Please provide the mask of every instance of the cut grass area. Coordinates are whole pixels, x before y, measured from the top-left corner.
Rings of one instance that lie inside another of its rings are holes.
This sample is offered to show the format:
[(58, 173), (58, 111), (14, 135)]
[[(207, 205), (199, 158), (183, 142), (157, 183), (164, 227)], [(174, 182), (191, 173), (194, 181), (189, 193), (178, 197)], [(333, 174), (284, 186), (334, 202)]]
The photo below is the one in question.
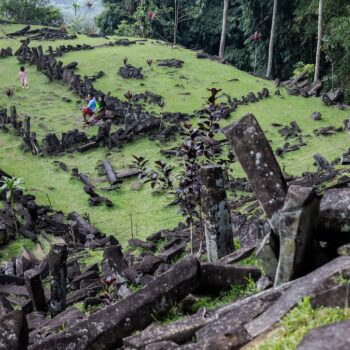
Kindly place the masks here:
[[(135, 93), (150, 90), (163, 96), (166, 102), (165, 110), (175, 112), (191, 112), (202, 108), (208, 95), (207, 89), (213, 86), (223, 89), (223, 93), (239, 98), (251, 91), (256, 92), (265, 87), (269, 88), (272, 96), (258, 103), (239, 107), (228, 120), (223, 120), (220, 126), (226, 126), (248, 112), (255, 114), (274, 149), (285, 142), (270, 123), (276, 122), (286, 125), (295, 119), (302, 130), (308, 145), (297, 152), (288, 153), (279, 161), (287, 173), (297, 175), (309, 170), (314, 170), (312, 155), (320, 151), (330, 161), (348, 148), (348, 136), (343, 132), (329, 138), (317, 138), (312, 135), (313, 129), (329, 125), (340, 126), (349, 113), (324, 106), (319, 98), (306, 98), (287, 96), (283, 90), (281, 97), (273, 95), (275, 89), (273, 83), (251, 76), (232, 67), (207, 60), (197, 60), (194, 52), (181, 48), (173, 48), (166, 44), (148, 40), (147, 42), (126, 47), (106, 47), (66, 54), (62, 58), (63, 62), (79, 61), (78, 74), (91, 75), (103, 70), (107, 75), (93, 83), (97, 88), (121, 98), (129, 90)], [(160, 149), (175, 146), (174, 142), (163, 144), (143, 138), (118, 150), (97, 149), (83, 154), (69, 154), (56, 158), (41, 158), (22, 153), (19, 149), (20, 140), (10, 135), (0, 134), (0, 167), (12, 175), (24, 178), (27, 191), (37, 195), (39, 203), (48, 205), (50, 201), (55, 209), (69, 212), (74, 210), (82, 214), (88, 212), (92, 223), (105, 233), (115, 235), (124, 246), (132, 232), (140, 239), (160, 229), (173, 227), (182, 219), (177, 214), (177, 208), (167, 208), (171, 196), (151, 191), (150, 186), (144, 185), (138, 192), (130, 189), (133, 180), (126, 181), (114, 192), (99, 192), (112, 200), (115, 205), (111, 210), (104, 207), (90, 208), (81, 183), (57, 168), (55, 160), (65, 162), (70, 168), (75, 167), (92, 178), (97, 178), (96, 163), (100, 160), (108, 159), (116, 170), (125, 168), (131, 164), (133, 155), (143, 156), (150, 160), (150, 164), (161, 158)], [(22, 90), (17, 79), (20, 65), (14, 57), (0, 60), (0, 108), (15, 105), (21, 116), (31, 115), (33, 131), (37, 132), (39, 141), (46, 134), (43, 124), (52, 132), (60, 132), (82, 127), (80, 111), (83, 101), (72, 93), (60, 82), (48, 82), (47, 78), (34, 67), (26, 65), (30, 86), (30, 90)], [(80, 35), (78, 39), (54, 41), (32, 41), (31, 46), (42, 44), (45, 50), (50, 44), (53, 48), (62, 45), (87, 43), (95, 46), (110, 40), (99, 38), (90, 38)], [(123, 80), (117, 73), (124, 57), (128, 57), (130, 64), (143, 67), (144, 80)], [(181, 69), (159, 67), (154, 63), (151, 70), (145, 62), (149, 59), (179, 58), (185, 62)], [(21, 38), (11, 39), (3, 37), (1, 33), (19, 30), (21, 26), (1, 26), (0, 47), (11, 46), (15, 49), (19, 47)], [(7, 87), (14, 88), (14, 98), (10, 101), (2, 92)], [(316, 111), (322, 112), (322, 121), (314, 123), (309, 116)], [(244, 176), (239, 164), (233, 164), (233, 175), (237, 177)], [(91, 136), (97, 132), (97, 128), (87, 128), (86, 132)], [(146, 106), (149, 111), (160, 112), (158, 107)], [(171, 164), (179, 169), (178, 159), (171, 159)], [(70, 103), (64, 102), (61, 98), (70, 98)], [(235, 78), (239, 81), (229, 81)], [(132, 228), (130, 214), (132, 214)]]
[(266, 337), (252, 346), (245, 347), (246, 350), (294, 350), (307, 332), (312, 329), (330, 324), (339, 321), (350, 319), (350, 309), (346, 308), (329, 308), (323, 307), (315, 309), (312, 309), (309, 298), (306, 298), (302, 301), (284, 317), (274, 330), (269, 333)]

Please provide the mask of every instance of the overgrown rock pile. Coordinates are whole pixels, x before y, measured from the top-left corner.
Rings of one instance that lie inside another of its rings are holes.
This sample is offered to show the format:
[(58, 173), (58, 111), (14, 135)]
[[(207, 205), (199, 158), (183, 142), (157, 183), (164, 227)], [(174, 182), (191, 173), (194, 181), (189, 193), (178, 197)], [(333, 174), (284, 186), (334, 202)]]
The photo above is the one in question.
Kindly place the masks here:
[(120, 67), (118, 73), (122, 78), (127, 79), (143, 79), (144, 77), (142, 73), (141, 74), (142, 68), (143, 67), (135, 67), (130, 64), (126, 64), (126, 65)]

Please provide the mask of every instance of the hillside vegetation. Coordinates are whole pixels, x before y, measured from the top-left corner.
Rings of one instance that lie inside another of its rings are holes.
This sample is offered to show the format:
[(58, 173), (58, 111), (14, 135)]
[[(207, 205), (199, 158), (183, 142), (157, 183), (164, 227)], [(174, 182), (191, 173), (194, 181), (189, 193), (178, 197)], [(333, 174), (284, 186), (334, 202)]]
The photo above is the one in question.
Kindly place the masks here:
[[(221, 121), (220, 125), (224, 127), (249, 112), (257, 117), (273, 148), (282, 146), (285, 142), (271, 123), (287, 125), (295, 120), (302, 130), (307, 145), (299, 151), (288, 153), (278, 160), (286, 173), (295, 175), (316, 170), (312, 156), (318, 151), (329, 160), (333, 160), (348, 149), (348, 137), (346, 133), (339, 133), (329, 138), (313, 136), (313, 129), (330, 125), (341, 126), (349, 113), (325, 106), (319, 98), (292, 97), (281, 89), (281, 96), (273, 95), (276, 89), (273, 83), (240, 71), (229, 65), (224, 65), (208, 60), (197, 60), (195, 52), (179, 47), (173, 47), (163, 42), (151, 40), (126, 47), (105, 47), (65, 54), (62, 59), (65, 64), (75, 60), (79, 63), (77, 72), (83, 76), (95, 74), (102, 69), (106, 75), (95, 82), (95, 87), (120, 98), (129, 90), (136, 93), (148, 90), (163, 96), (166, 103), (164, 111), (191, 113), (204, 107), (208, 94), (207, 88), (221, 88), (226, 95), (239, 98), (251, 91), (257, 92), (266, 86), (270, 91), (271, 97), (254, 104), (239, 106), (229, 119)], [(132, 155), (144, 156), (152, 162), (161, 158), (160, 149), (174, 147), (178, 142), (162, 144), (158, 141), (151, 141), (147, 138), (142, 138), (117, 150), (98, 149), (82, 154), (69, 154), (56, 158), (39, 158), (20, 152), (19, 140), (11, 135), (0, 133), (0, 167), (10, 174), (25, 179), (26, 190), (37, 195), (39, 203), (47, 204), (51, 203), (54, 208), (67, 212), (75, 210), (80, 213), (89, 212), (91, 222), (103, 231), (114, 235), (124, 244), (131, 236), (131, 216), (136, 237), (143, 238), (159, 229), (175, 227), (181, 219), (175, 207), (166, 207), (172, 197), (154, 191), (147, 185), (134, 192), (130, 187), (135, 180), (125, 181), (117, 191), (103, 193), (115, 203), (112, 209), (88, 207), (87, 198), (79, 182), (57, 168), (56, 160), (66, 163), (70, 169), (75, 167), (92, 178), (97, 178), (96, 164), (98, 160), (108, 159), (116, 170), (127, 168), (133, 160)], [(33, 129), (41, 140), (47, 131), (60, 133), (76, 128), (83, 128), (80, 111), (83, 101), (69, 91), (66, 86), (56, 82), (51, 82), (33, 66), (27, 66), (30, 90), (22, 90), (17, 79), (20, 65), (15, 57), (0, 58), (0, 107), (16, 106), (20, 116), (30, 115)], [(90, 38), (80, 34), (76, 40), (48, 41), (32, 41), (31, 46), (42, 45), (45, 50), (50, 46), (88, 44), (96, 46), (115, 39), (115, 37), (103, 38)], [(144, 80), (124, 80), (117, 74), (125, 56), (132, 65), (143, 67)], [(21, 25), (1, 25), (0, 48), (11, 47), (15, 50), (20, 46), (20, 39), (10, 39), (4, 34), (20, 29)], [(158, 67), (155, 63), (150, 69), (146, 63), (146, 59), (178, 58), (185, 62), (181, 69)], [(245, 176), (237, 163), (233, 167), (233, 176), (238, 177)], [(316, 111), (322, 114), (322, 121), (313, 121), (309, 116)], [(9, 100), (3, 92), (7, 88), (14, 88), (14, 96)], [(90, 135), (95, 134), (97, 129), (93, 127), (84, 130)], [(158, 113), (161, 109), (149, 106), (148, 111)], [(175, 168), (178, 161), (171, 159)], [(62, 98), (72, 100), (67, 103)], [(223, 95), (222, 101), (227, 101)]]

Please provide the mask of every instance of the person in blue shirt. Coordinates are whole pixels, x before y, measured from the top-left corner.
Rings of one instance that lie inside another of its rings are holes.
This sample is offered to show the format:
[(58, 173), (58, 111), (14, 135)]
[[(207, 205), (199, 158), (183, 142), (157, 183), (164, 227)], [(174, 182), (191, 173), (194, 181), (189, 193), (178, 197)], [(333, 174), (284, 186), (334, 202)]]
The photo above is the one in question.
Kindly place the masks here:
[(87, 99), (87, 101), (88, 105), (83, 107), (82, 109), (82, 113), (84, 120), (85, 123), (87, 123), (87, 116), (91, 116), (90, 117), (94, 114), (96, 107), (96, 100), (92, 93), (89, 93)]

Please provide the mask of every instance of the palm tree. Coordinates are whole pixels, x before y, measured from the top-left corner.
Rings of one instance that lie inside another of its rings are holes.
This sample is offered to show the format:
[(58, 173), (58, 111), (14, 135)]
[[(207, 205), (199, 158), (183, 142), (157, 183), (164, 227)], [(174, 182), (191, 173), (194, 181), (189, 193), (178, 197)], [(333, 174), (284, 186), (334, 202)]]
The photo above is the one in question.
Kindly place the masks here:
[(220, 58), (224, 58), (225, 44), (226, 43), (227, 27), (228, 12), (229, 6), (229, 0), (224, 0), (224, 4), (223, 17), (222, 26), (221, 39), (220, 43), (219, 56)]
[(74, 10), (75, 18), (77, 15), (77, 11), (80, 6), (77, 2), (74, 1), (72, 4), (72, 6)]
[(322, 41), (323, 21), (323, 0), (319, 0), (318, 20), (318, 28), (317, 45), (316, 56), (315, 69), (314, 82), (316, 82), (319, 80), (320, 68), (321, 51), (322, 47)]
[(271, 78), (272, 73), (273, 57), (274, 43), (276, 31), (276, 20), (277, 16), (278, 0), (274, 0), (273, 7), (272, 21), (270, 39), (269, 46), (268, 63), (266, 76), (267, 78)]

